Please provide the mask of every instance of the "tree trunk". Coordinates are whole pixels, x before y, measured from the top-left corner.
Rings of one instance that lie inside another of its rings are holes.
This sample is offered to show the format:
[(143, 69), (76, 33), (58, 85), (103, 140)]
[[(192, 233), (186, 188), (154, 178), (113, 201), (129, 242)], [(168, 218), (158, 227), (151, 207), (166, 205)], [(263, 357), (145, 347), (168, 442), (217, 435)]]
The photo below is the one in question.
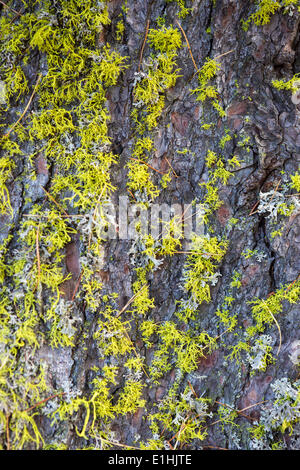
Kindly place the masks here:
[(299, 364), (300, 229), (299, 216), (300, 99), (297, 94), (297, 74), (300, 70), (298, 1), (187, 0), (37, 1), (1, 1), (1, 142), (0, 191), (1, 223), (0, 442), (2, 449), (252, 449), (300, 449)]

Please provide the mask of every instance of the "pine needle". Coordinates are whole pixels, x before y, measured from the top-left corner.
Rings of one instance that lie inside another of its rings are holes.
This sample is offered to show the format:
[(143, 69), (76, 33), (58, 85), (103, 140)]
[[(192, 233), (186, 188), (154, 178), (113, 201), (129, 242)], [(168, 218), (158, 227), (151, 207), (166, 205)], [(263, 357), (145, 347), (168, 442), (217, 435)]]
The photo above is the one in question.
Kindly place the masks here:
[(188, 49), (193, 62), (195, 68), (198, 74), (199, 70), (194, 59), (189, 42), (185, 33), (182, 27), (178, 21), (177, 19), (176, 22), (181, 30), (187, 44)]

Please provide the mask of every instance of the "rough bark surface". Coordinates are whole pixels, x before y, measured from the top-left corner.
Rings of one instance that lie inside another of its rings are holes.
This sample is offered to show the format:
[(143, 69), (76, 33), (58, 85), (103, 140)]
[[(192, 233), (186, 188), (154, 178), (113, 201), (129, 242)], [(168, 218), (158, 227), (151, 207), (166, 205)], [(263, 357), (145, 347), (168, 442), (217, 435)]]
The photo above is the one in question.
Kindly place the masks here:
[[(164, 17), (166, 24), (178, 29), (177, 18), (185, 33), (195, 62), (200, 69), (207, 57), (219, 57), (220, 69), (213, 80), (217, 88), (219, 103), (226, 112), (226, 117), (220, 117), (209, 101), (200, 102), (190, 90), (197, 87), (197, 75), (184, 36), (176, 60), (181, 73), (175, 85), (166, 91), (164, 108), (154, 132), (154, 149), (147, 163), (163, 174), (172, 168), (172, 180), (154, 203), (186, 204), (203, 199), (203, 184), (209, 180), (205, 159), (209, 149), (222, 154), (225, 162), (235, 155), (241, 162), (228, 182), (220, 188), (221, 205), (212, 216), (211, 221), (215, 236), (226, 236), (229, 243), (226, 253), (218, 268), (221, 275), (211, 289), (211, 301), (199, 305), (194, 323), (178, 326), (189, 330), (206, 331), (217, 339), (218, 347), (205, 357), (199, 357), (196, 368), (191, 373), (182, 373), (178, 395), (189, 388), (192, 398), (210, 398), (209, 411), (211, 415), (201, 427), (207, 426), (207, 436), (181, 443), (169, 431), (164, 437), (165, 446), (189, 449), (216, 448), (253, 449), (253, 436), (247, 429), (259, 422), (264, 405), (274, 403), (274, 381), (287, 377), (293, 384), (300, 376), (296, 358), (299, 347), (299, 303), (283, 302), (283, 309), (265, 331), (272, 339), (274, 361), (267, 365), (266, 370), (252, 373), (248, 362), (226, 359), (238, 337), (244, 340), (244, 330), (252, 324), (251, 299), (267, 299), (282, 286), (293, 286), (300, 273), (300, 239), (299, 206), (287, 216), (279, 217), (282, 228), (281, 236), (271, 237), (274, 227), (268, 212), (259, 211), (260, 194), (274, 190), (274, 197), (298, 170), (300, 157), (300, 105), (292, 101), (290, 92), (276, 89), (272, 84), (273, 79), (289, 80), (300, 71), (299, 14), (296, 9), (290, 14), (280, 11), (271, 16), (269, 23), (262, 26), (251, 23), (246, 32), (240, 23), (256, 10), (254, 2), (241, 0), (194, 1), (186, 2), (191, 11), (185, 18), (178, 19), (178, 4), (162, 0), (127, 0), (127, 12), (123, 16), (125, 28), (121, 42), (116, 40), (116, 28), (123, 2), (116, 0), (107, 3), (111, 23), (103, 28), (98, 47), (107, 42), (123, 56), (128, 56), (129, 67), (120, 74), (116, 85), (108, 88), (106, 98), (110, 116), (109, 129), (112, 150), (119, 158), (111, 170), (112, 185), (116, 186), (111, 198), (117, 206), (119, 197), (127, 195), (127, 165), (132, 152), (133, 138), (133, 123), (131, 115), (136, 72), (148, 59), (151, 52), (148, 41), (143, 48), (148, 21), (151, 28), (156, 28), (157, 17)], [(46, 399), (53, 393), (76, 391), (86, 398), (93, 394), (94, 365), (101, 371), (106, 362), (100, 356), (94, 336), (98, 315), (86, 308), (81, 278), (82, 239), (75, 232), (71, 241), (63, 247), (65, 273), (71, 273), (71, 278), (61, 286), (61, 295), (72, 303), (77, 293), (73, 317), (77, 328), (75, 346), (52, 348), (46, 338), (31, 357), (34, 362), (46, 364), (48, 391), (41, 399)], [(1, 238), (13, 234), (5, 257), (12, 259), (20, 243), (14, 235), (33, 203), (50, 202), (43, 188), (50, 192), (55, 169), (41, 152), (34, 159), (36, 180), (31, 180), (28, 174), (28, 156), (34, 152), (34, 142), (22, 143), (24, 153), (18, 160), (8, 185), (13, 216), (2, 215)], [(145, 374), (141, 376), (144, 386), (142, 394), (145, 404), (132, 413), (114, 416), (107, 437), (114, 449), (121, 449), (111, 441), (134, 447), (153, 438), (149, 428), (149, 417), (166, 396), (178, 374), (175, 365), (154, 385)], [(159, 324), (176, 319), (177, 302), (184, 297), (182, 278), (187, 255), (176, 252), (172, 257), (165, 257), (157, 270), (148, 274), (149, 294), (155, 305), (145, 316)], [(105, 249), (104, 261), (98, 274), (103, 286), (101, 295), (118, 293), (117, 308), (121, 310), (134, 295), (135, 269), (130, 240), (106, 240), (103, 245)], [(105, 442), (77, 435), (84, 425), (86, 407), (82, 406), (66, 420), (55, 422), (39, 407), (35, 419), (46, 445), (64, 444), (67, 449), (105, 446)], [(238, 328), (232, 333), (224, 333), (227, 326), (220, 323), (215, 311), (223, 304), (235, 271), (240, 273), (241, 286), (235, 293), (231, 311), (238, 317)], [(38, 73), (45, 73), (46, 67), (43, 53), (34, 48), (25, 72), (32, 92)], [(281, 434), (276, 430), (268, 445), (280, 441), (283, 448), (299, 448), (300, 430), (295, 419), (293, 435), (289, 437), (290, 427)], [(136, 327), (131, 323), (130, 337), (137, 353), (143, 356), (146, 370), (153, 359), (153, 348), (146, 348)], [(121, 365), (110, 395), (117, 401), (129, 373)], [(245, 410), (234, 418), (236, 425), (220, 421), (220, 403), (226, 404), (225, 409)], [(8, 123), (15, 123), (16, 111), (23, 111), (31, 92), (23, 103), (7, 112)], [(14, 435), (3, 428), (2, 448), (12, 446)], [(219, 143), (226, 131), (232, 137), (221, 150)], [(44, 403), (53, 410), (60, 404), (57, 397)], [(28, 115), (38, 110), (38, 100), (35, 96)], [(9, 2), (16, 11), (25, 11), (20, 2)], [(161, 174), (153, 170), (151, 177), (154, 182), (159, 182)], [(122, 315), (123, 321), (131, 319), (130, 307)], [(25, 183), (31, 198), (30, 203), (25, 200)], [(206, 129), (201, 126), (206, 122), (216, 124)], [(187, 411), (182, 420), (181, 432), (187, 417)], [(252, 250), (252, 255), (244, 256), (246, 249)], [(233, 218), (239, 221), (235, 224), (229, 223)], [(26, 352), (20, 351), (22, 361)], [(1, 410), (9, 416), (10, 410)], [(117, 358), (112, 364), (119, 366)]]

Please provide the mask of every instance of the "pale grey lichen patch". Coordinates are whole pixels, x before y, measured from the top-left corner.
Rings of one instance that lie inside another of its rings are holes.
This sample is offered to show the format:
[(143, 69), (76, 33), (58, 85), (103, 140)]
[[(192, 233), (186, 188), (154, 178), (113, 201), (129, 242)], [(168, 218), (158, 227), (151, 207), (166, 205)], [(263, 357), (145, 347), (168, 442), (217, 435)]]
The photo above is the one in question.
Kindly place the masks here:
[(290, 347), (290, 353), (289, 357), (291, 361), (294, 365), (300, 365), (300, 340), (296, 340), (294, 341), (293, 341)]
[(70, 393), (72, 388), (71, 379), (70, 379), (72, 367), (74, 362), (72, 358), (72, 348), (59, 348), (53, 349), (47, 346), (42, 346), (37, 353), (37, 359), (41, 362), (46, 364), (48, 368), (48, 377), (55, 386), (56, 390), (62, 390), (68, 396)]

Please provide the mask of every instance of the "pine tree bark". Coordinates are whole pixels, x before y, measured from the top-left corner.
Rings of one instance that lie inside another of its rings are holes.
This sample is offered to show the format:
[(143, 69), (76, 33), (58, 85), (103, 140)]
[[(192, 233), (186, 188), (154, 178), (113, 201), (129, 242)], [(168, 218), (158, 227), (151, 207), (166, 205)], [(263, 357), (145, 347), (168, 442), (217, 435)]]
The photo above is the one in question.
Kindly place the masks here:
[[(199, 304), (195, 320), (182, 328), (206, 331), (217, 339), (218, 347), (205, 357), (199, 358), (196, 369), (189, 373), (182, 373), (178, 393), (191, 392), (191, 399), (202, 397), (210, 399), (209, 409), (213, 416), (205, 422), (207, 434), (203, 440), (194, 439), (181, 445), (185, 449), (251, 449), (253, 437), (247, 429), (260, 420), (262, 406), (274, 399), (273, 382), (286, 377), (293, 383), (299, 378), (299, 370), (296, 357), (299, 351), (299, 303), (283, 302), (283, 310), (262, 334), (268, 334), (272, 340), (274, 360), (265, 369), (254, 373), (243, 355), (240, 363), (227, 358), (236, 342), (235, 334), (228, 332), (215, 312), (223, 306), (235, 272), (240, 274), (240, 285), (232, 305), (227, 304), (231, 315), (237, 315), (239, 339), (244, 340), (244, 331), (252, 324), (251, 301), (256, 298), (267, 299), (282, 286), (293, 286), (299, 277), (300, 245), (299, 203), (287, 216), (279, 216), (273, 226), (269, 211), (260, 211), (261, 194), (273, 190), (271, 204), (300, 167), (300, 103), (290, 91), (276, 89), (271, 82), (276, 79), (290, 80), (300, 69), (299, 30), (300, 15), (295, 6), (291, 14), (277, 11), (264, 26), (251, 23), (246, 32), (241, 20), (246, 20), (255, 10), (255, 3), (238, 0), (197, 1), (185, 2), (192, 9), (185, 18), (178, 17), (179, 7), (176, 2), (161, 0), (127, 0), (125, 13), (120, 0), (107, 2), (111, 23), (103, 28), (99, 41), (99, 49), (106, 43), (128, 58), (128, 67), (120, 74), (117, 84), (108, 88), (106, 98), (110, 116), (109, 129), (111, 148), (118, 160), (110, 172), (115, 189), (111, 197), (117, 208), (120, 196), (132, 198), (127, 189), (128, 164), (134, 143), (133, 98), (136, 75), (145, 65), (153, 51), (147, 40), (150, 28), (157, 28), (157, 17), (163, 17), (166, 23), (181, 31), (182, 43), (176, 59), (180, 74), (175, 85), (166, 91), (164, 107), (153, 135), (155, 148), (147, 161), (152, 180), (158, 185), (162, 175), (170, 171), (171, 181), (155, 200), (157, 204), (189, 204), (203, 199), (203, 183), (208, 182), (209, 172), (205, 160), (209, 149), (221, 154), (227, 163), (234, 155), (241, 162), (228, 182), (220, 187), (221, 206), (212, 215), (210, 223), (216, 237), (227, 237), (228, 249), (218, 268), (220, 275), (211, 289), (211, 301)], [(82, 282), (82, 241), (76, 229), (71, 241), (64, 245), (64, 272), (72, 276), (62, 284), (61, 295), (67, 301), (76, 302), (75, 321), (78, 328), (74, 347), (52, 348), (46, 339), (34, 354), (34, 362), (46, 364), (49, 397), (44, 394), (45, 404), (58, 404), (60, 398), (48, 399), (52, 392), (66, 394), (75, 390), (82, 397), (90, 397), (93, 392), (94, 367), (103, 368), (106, 363), (100, 356), (94, 336), (98, 317), (86, 307)], [(1, 219), (1, 240), (12, 234), (5, 257), (12, 258), (21, 247), (14, 236), (33, 204), (48, 201), (56, 166), (49, 165), (42, 152), (37, 154), (34, 163), (35, 181), (28, 178), (28, 156), (33, 153), (32, 144), (24, 142), (25, 154), (20, 156), (8, 186), (13, 216), (5, 214)], [(113, 449), (123, 450), (120, 445), (137, 447), (153, 438), (149, 428), (149, 417), (166, 397), (171, 386), (179, 377), (175, 364), (155, 385), (142, 371), (144, 405), (131, 413), (115, 416), (111, 425)], [(104, 242), (105, 256), (99, 274), (103, 295), (118, 293), (117, 306), (120, 312), (129, 303), (121, 318), (130, 321), (130, 304), (134, 291), (136, 261), (132, 252), (132, 240), (109, 239)], [(183, 278), (187, 254), (176, 253), (171, 257), (164, 257), (162, 264), (148, 276), (149, 294), (155, 305), (145, 316), (159, 324), (176, 320), (177, 303), (184, 297)], [(78, 430), (83, 429), (86, 412), (84, 407), (64, 421), (54, 423), (41, 409), (34, 417), (46, 445), (61, 442), (69, 450), (97, 445), (92, 437), (79, 437)], [(198, 73), (207, 57), (217, 58), (220, 68), (213, 80), (218, 90), (218, 102), (227, 113), (221, 118), (208, 100), (202, 103), (190, 92), (198, 86)], [(34, 89), (38, 75), (46, 72), (44, 53), (34, 49), (26, 71), (31, 90), (22, 106), (7, 113), (8, 130), (14, 124), (16, 111), (23, 111)], [(130, 338), (137, 354), (145, 357), (145, 368), (150, 367), (154, 350), (146, 347), (137, 328), (131, 325)], [(128, 370), (121, 366), (110, 392), (116, 403), (128, 377)], [(218, 412), (223, 402), (226, 410), (237, 409), (238, 428), (220, 421)], [(299, 425), (295, 424), (293, 437), (288, 437), (288, 429), (283, 435), (283, 448), (299, 448)], [(32, 97), (25, 120), (38, 110), (38, 93)], [(14, 432), (2, 430), (2, 446), (9, 449)], [(169, 431), (165, 436), (166, 447), (181, 446)], [(117, 25), (121, 17), (125, 27), (120, 41), (116, 37)], [(8, 4), (23, 15), (25, 10), (19, 0)], [(24, 187), (28, 183), (31, 202), (24, 200)], [(222, 148), (219, 141), (227, 134), (231, 137)], [(272, 232), (282, 226), (282, 235), (272, 237)], [(295, 191), (291, 190), (284, 200), (287, 204)], [(3, 285), (10, 289), (10, 282), (7, 277)], [(20, 361), (24, 361), (24, 352), (20, 349)], [(205, 129), (204, 123), (213, 123)], [(118, 366), (118, 358), (112, 364)]]

